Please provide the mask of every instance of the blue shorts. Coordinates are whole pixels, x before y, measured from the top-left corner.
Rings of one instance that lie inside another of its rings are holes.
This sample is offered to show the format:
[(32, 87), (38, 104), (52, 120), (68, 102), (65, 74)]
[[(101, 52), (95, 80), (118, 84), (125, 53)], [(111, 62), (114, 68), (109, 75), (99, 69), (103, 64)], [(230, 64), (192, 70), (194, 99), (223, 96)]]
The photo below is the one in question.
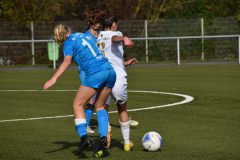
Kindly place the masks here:
[(115, 69), (110, 68), (110, 69), (103, 70), (89, 76), (87, 75), (85, 75), (84, 79), (81, 74), (80, 78), (81, 76), (82, 85), (85, 86), (93, 88), (103, 88), (101, 87), (113, 88), (114, 85), (116, 80), (116, 74), (114, 70)]
[(82, 84), (83, 83), (85, 78), (85, 72), (81, 70), (79, 73), (79, 77)]

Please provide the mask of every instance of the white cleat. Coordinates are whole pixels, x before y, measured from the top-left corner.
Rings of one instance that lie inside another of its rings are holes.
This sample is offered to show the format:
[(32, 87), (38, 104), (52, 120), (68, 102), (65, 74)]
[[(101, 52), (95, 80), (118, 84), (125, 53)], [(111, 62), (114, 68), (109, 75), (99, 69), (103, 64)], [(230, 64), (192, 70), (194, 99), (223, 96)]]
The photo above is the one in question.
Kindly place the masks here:
[(130, 126), (133, 127), (139, 126), (137, 125), (139, 124), (138, 121), (134, 120), (132, 120), (130, 119)]
[(87, 127), (87, 133), (92, 134), (96, 133), (95, 132), (93, 129), (88, 126)]

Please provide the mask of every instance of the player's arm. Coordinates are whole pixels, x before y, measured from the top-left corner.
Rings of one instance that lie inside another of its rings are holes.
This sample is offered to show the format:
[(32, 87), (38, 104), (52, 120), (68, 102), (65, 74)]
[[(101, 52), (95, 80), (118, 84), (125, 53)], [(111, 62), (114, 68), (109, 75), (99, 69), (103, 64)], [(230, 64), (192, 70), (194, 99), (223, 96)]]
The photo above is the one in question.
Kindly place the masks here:
[(121, 36), (115, 35), (113, 36), (112, 37), (112, 42), (116, 42), (115, 43), (119, 42), (123, 42), (125, 46), (130, 47), (132, 47), (134, 45), (133, 41), (129, 38), (125, 36)]
[(117, 42), (115, 43), (119, 42), (122, 42), (124, 38), (123, 36), (114, 35), (113, 37), (112, 35), (112, 42)]
[(49, 88), (56, 83), (57, 80), (64, 72), (70, 65), (72, 60), (72, 56), (65, 56), (63, 61), (58, 69), (55, 73), (50, 80), (49, 80), (44, 84), (44, 88), (45, 90)]

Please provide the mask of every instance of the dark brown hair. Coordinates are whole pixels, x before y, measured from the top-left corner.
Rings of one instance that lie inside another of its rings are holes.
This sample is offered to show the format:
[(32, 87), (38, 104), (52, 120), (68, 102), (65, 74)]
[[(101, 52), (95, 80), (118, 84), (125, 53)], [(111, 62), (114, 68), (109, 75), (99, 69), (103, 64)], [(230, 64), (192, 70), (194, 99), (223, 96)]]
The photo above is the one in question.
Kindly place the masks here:
[(116, 24), (118, 20), (116, 16), (108, 16), (110, 15), (106, 16), (105, 15), (104, 20), (102, 24), (104, 29), (109, 28), (111, 28), (113, 23), (115, 22)]
[(89, 26), (93, 25), (97, 23), (102, 23), (104, 19), (104, 15), (107, 13), (103, 10), (101, 9), (89, 9), (84, 12), (84, 17), (85, 15), (87, 25)]

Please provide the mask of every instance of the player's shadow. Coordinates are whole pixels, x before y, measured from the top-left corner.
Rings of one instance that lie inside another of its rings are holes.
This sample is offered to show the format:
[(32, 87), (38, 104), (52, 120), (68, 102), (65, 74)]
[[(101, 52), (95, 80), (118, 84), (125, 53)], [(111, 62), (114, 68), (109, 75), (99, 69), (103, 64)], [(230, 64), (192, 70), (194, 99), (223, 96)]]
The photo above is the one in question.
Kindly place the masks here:
[[(60, 146), (58, 149), (56, 149), (44, 152), (49, 154), (72, 148), (78, 148), (79, 144), (79, 142), (73, 142), (61, 141), (60, 141), (53, 142), (53, 143)], [(118, 140), (119, 139), (114, 139), (114, 137), (111, 137), (111, 145), (110, 147), (105, 154), (104, 157), (108, 156), (111, 151), (111, 149), (117, 147), (115, 148), (123, 149), (123, 143)], [(81, 159), (88, 158), (92, 158), (93, 152), (94, 151), (90, 151), (81, 153), (80, 154), (78, 149), (77, 149), (71, 152), (79, 158), (83, 158)], [(93, 148), (94, 150), (99, 139), (99, 136), (96, 134), (92, 134), (94, 135), (89, 135), (89, 136), (93, 142)], [(91, 128), (95, 130), (96, 133), (97, 131), (97, 129), (98, 123), (96, 119), (92, 119), (90, 124)], [(120, 125), (118, 124), (111, 124), (112, 127), (120, 129)]]
[[(91, 158), (93, 157), (93, 152), (99, 139), (99, 136), (97, 135), (91, 135), (90, 137), (93, 142), (93, 146), (92, 150), (89, 151), (79, 152), (79, 148), (78, 150), (79, 144), (81, 142), (74, 142), (60, 141), (52, 142), (55, 144), (61, 146), (57, 149), (51, 150), (49, 151), (44, 152), (48, 154), (49, 154), (62, 151), (65, 150), (73, 148), (78, 148), (72, 151), (72, 153), (77, 157), (80, 159)], [(104, 155), (104, 157), (108, 156), (109, 154), (107, 150)]]
[(119, 140), (112, 138), (111, 139), (111, 145), (109, 149), (108, 148), (109, 152), (112, 148), (116, 148), (123, 149), (123, 142), (120, 142)]
[[(60, 146), (60, 148), (44, 152), (48, 154), (49, 154), (62, 151), (62, 150), (66, 150), (72, 148), (78, 148), (79, 144), (79, 142), (73, 142), (61, 141), (57, 141), (52, 143), (56, 144)], [(80, 153), (78, 149), (75, 150), (71, 152), (77, 157), (81, 159), (90, 158), (94, 157), (93, 156), (93, 151), (85, 151), (81, 153)], [(107, 157), (111, 151), (111, 149), (116, 147), (122, 149), (123, 149), (123, 144), (117, 140), (113, 138), (111, 140), (111, 145), (109, 149), (108, 148), (103, 157)], [(99, 136), (91, 136), (91, 138), (93, 142), (93, 148), (94, 150), (99, 139)]]
[(64, 150), (69, 149), (73, 147), (75, 147), (79, 146), (79, 142), (72, 142), (60, 141), (56, 141), (58, 142), (53, 142), (53, 143), (58, 145), (62, 147), (54, 150), (48, 151), (45, 153), (52, 153)]
[[(79, 150), (79, 146), (80, 140), (79, 142), (75, 142), (61, 141), (56, 141), (51, 143), (58, 145), (60, 147), (57, 149), (52, 150), (44, 152), (48, 154), (49, 154), (62, 151), (65, 150), (70, 150), (72, 148), (77, 148), (71, 152), (73, 153), (73, 154), (80, 159), (91, 158), (93, 157), (93, 151), (85, 151), (80, 153)], [(99, 137), (98, 135), (91, 135), (89, 136), (93, 142), (93, 149), (95, 149), (95, 145), (94, 145), (96, 141), (100, 138)]]
[[(58, 145), (61, 146), (60, 148), (53, 150), (45, 152), (46, 153), (50, 154), (53, 153), (68, 149), (73, 148), (73, 147), (76, 148), (79, 146), (79, 142), (72, 142), (60, 141), (56, 141), (58, 142), (53, 142), (53, 143)], [(92, 156), (92, 152), (88, 151), (89, 152), (85, 151), (81, 153), (80, 153), (78, 149), (75, 150), (71, 152), (76, 156), (81, 159), (87, 158), (91, 158)]]

